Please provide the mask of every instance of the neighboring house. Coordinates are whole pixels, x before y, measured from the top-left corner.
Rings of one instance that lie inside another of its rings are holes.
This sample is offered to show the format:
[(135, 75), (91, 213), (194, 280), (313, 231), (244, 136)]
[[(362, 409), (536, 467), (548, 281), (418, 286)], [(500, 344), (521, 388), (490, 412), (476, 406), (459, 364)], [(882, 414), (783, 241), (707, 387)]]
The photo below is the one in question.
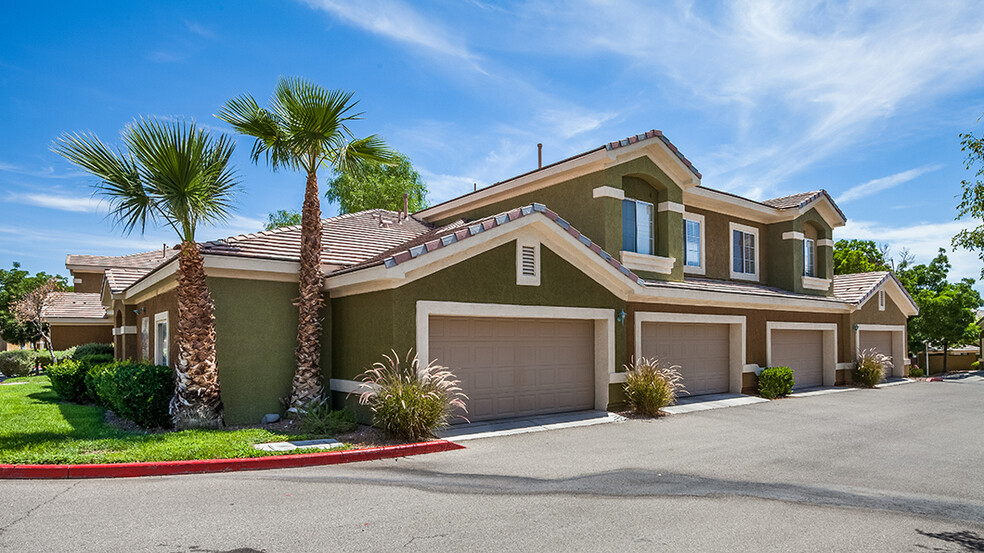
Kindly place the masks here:
[[(975, 344), (948, 349), (946, 357), (946, 369), (948, 372), (961, 371), (967, 371), (972, 369), (972, 364), (979, 360), (981, 351), (980, 346)], [(931, 349), (928, 351), (929, 361), (928, 365), (930, 369), (929, 374), (936, 374), (944, 372), (944, 351), (936, 349)], [(922, 363), (923, 367), (927, 366), (926, 361), (927, 352), (920, 352), (917, 356), (917, 361)]]
[(121, 352), (125, 334), (136, 334), (136, 328), (120, 328), (110, 316), (101, 297), (104, 281), (110, 282), (112, 287), (118, 289), (144, 275), (174, 255), (173, 251), (163, 250), (120, 256), (67, 255), (66, 267), (71, 273), (74, 292), (55, 293), (45, 310), (44, 315), (51, 328), (52, 347), (57, 351), (86, 343), (114, 343)]
[[(754, 392), (761, 367), (792, 366), (798, 388), (843, 383), (860, 347), (875, 347), (898, 360), (893, 376), (905, 375), (905, 319), (918, 313), (914, 303), (891, 273), (833, 276), (833, 231), (847, 219), (825, 191), (817, 191), (760, 202), (700, 186), (701, 173), (657, 130), (580, 154), (412, 214), (373, 210), (324, 220), (323, 270), (326, 275), (322, 369), (336, 405), (354, 404), (359, 374), (393, 349), (401, 356), (413, 347), (422, 359), (447, 365), (462, 379), (471, 421), (544, 413), (618, 407), (622, 402), (623, 365), (644, 355), (679, 365), (689, 394)], [(217, 355), (226, 422), (233, 424), (255, 422), (265, 413), (278, 411), (290, 389), (296, 341), (299, 227), (290, 227), (201, 244), (215, 308)], [(102, 299), (127, 341), (118, 354), (173, 365), (177, 261), (170, 259), (135, 279), (103, 280)], [(129, 328), (140, 330), (131, 341)]]

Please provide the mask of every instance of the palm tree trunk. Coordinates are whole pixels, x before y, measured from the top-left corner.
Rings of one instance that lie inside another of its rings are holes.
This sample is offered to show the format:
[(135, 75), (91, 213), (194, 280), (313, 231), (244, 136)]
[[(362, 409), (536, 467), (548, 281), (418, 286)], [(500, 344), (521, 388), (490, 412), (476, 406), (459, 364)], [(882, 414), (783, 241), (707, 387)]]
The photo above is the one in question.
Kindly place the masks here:
[(313, 402), (321, 399), (323, 392), (320, 364), (321, 337), (322, 331), (321, 309), (323, 305), (323, 275), (321, 269), (322, 227), (318, 186), (316, 173), (312, 172), (308, 175), (302, 212), (299, 287), (299, 297), (296, 303), (299, 309), (297, 344), (295, 352), (297, 365), (292, 384), (292, 390), (288, 403), (290, 408), (302, 413)]
[(212, 299), (207, 285), (203, 259), (195, 242), (187, 241), (181, 244), (179, 263), (177, 296), (178, 306), (177, 344), (178, 353), (175, 365), (176, 384), (175, 393), (170, 404), (170, 412), (176, 428), (211, 428), (222, 426), (222, 407), (215, 350), (215, 320)]

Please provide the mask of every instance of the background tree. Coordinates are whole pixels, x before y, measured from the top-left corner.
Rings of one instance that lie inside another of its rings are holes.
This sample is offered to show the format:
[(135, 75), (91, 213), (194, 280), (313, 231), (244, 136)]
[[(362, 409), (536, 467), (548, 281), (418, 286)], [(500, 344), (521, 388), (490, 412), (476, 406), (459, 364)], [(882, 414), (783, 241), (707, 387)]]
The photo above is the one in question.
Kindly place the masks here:
[(52, 363), (56, 362), (50, 338), (50, 326), (44, 321), (44, 311), (49, 305), (53, 294), (61, 290), (61, 286), (58, 280), (54, 278), (50, 278), (38, 286), (30, 290), (14, 304), (14, 313), (17, 320), (23, 324), (30, 325), (41, 339), (49, 353)]
[[(957, 207), (958, 213), (956, 219), (967, 217), (974, 219), (979, 223), (975, 228), (961, 231), (952, 239), (952, 246), (978, 252), (980, 258), (984, 263), (984, 135), (978, 137), (969, 132), (960, 135), (962, 147), (961, 151), (966, 152), (965, 168), (973, 171), (976, 166), (975, 181), (966, 179), (961, 182), (962, 190), (961, 199)], [(980, 274), (984, 279), (984, 267)]]
[(302, 211), (298, 309), (298, 343), (295, 352), (297, 365), (288, 402), (289, 410), (304, 411), (312, 403), (321, 401), (324, 393), (320, 368), (323, 292), (323, 275), (321, 271), (322, 227), (317, 171), (323, 167), (335, 170), (349, 170), (366, 162), (391, 163), (392, 155), (381, 139), (374, 135), (356, 140), (347, 125), (361, 118), (350, 93), (339, 90), (328, 90), (298, 78), (281, 78), (274, 92), (269, 109), (261, 108), (250, 94), (243, 95), (228, 102), (216, 116), (231, 125), (238, 132), (256, 138), (251, 153), (254, 163), (263, 155), (274, 170), (285, 169), (304, 172), (307, 176)]
[(848, 274), (890, 270), (891, 266), (887, 256), (887, 246), (880, 247), (872, 240), (842, 239), (835, 242), (833, 254), (834, 274)]
[(341, 168), (327, 184), (326, 198), (332, 203), (339, 203), (341, 213), (351, 213), (371, 209), (385, 209), (400, 212), (403, 208), (403, 195), (408, 194), (408, 208), (411, 213), (427, 207), (427, 186), (406, 155), (395, 153), (395, 164), (386, 164), (371, 162), (352, 167)]
[(94, 135), (64, 134), (52, 149), (100, 179), (97, 191), (108, 198), (112, 212), (127, 234), (139, 226), (142, 232), (148, 222), (163, 222), (180, 236), (177, 297), (178, 309), (176, 376), (175, 392), (170, 405), (170, 413), (177, 428), (222, 426), (222, 407), (215, 351), (214, 307), (206, 279), (203, 260), (195, 240), (198, 225), (218, 222), (228, 218), (234, 193), (238, 183), (228, 163), (236, 145), (224, 134), (215, 139), (192, 123), (141, 120), (129, 125), (122, 133), (124, 149), (109, 149)]
[(268, 221), (263, 230), (273, 230), (279, 228), (298, 225), (301, 224), (301, 216), (300, 212), (292, 210), (280, 210), (268, 214)]
[(15, 315), (14, 305), (29, 292), (51, 279), (55, 279), (63, 290), (69, 290), (65, 277), (50, 275), (43, 272), (31, 276), (29, 272), (21, 269), (19, 263), (14, 262), (10, 270), (0, 270), (0, 338), (7, 342), (16, 344), (35, 343), (42, 338), (32, 325), (20, 322)]

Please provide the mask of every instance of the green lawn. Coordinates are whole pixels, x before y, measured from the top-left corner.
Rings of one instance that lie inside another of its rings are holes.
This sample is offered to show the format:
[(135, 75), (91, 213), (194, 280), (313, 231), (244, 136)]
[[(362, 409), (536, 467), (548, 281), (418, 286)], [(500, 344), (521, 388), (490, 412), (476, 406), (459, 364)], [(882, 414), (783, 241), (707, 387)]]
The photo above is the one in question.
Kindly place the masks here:
[[(253, 448), (253, 444), (317, 437), (294, 434), (274, 433), (263, 429), (221, 430), (193, 430), (152, 434), (126, 431), (104, 423), (103, 408), (64, 402), (53, 392), (46, 376), (10, 379), (0, 386), (0, 464), (68, 464), (158, 461), (269, 456), (279, 454), (259, 451)], [(12, 382), (25, 382), (25, 384), (8, 385)]]

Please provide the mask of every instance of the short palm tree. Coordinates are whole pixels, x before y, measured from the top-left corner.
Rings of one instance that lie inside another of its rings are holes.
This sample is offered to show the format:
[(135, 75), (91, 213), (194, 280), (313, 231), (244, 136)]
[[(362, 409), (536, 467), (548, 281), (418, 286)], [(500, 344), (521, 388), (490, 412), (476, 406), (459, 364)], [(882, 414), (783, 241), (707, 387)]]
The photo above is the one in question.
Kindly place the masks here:
[(314, 402), (321, 400), (324, 392), (320, 369), (320, 342), (322, 333), (323, 275), (321, 269), (322, 227), (317, 172), (322, 167), (338, 170), (355, 168), (367, 161), (393, 163), (393, 155), (381, 139), (374, 135), (357, 140), (347, 126), (350, 122), (360, 119), (362, 114), (354, 111), (356, 104), (351, 93), (338, 90), (328, 90), (298, 78), (281, 78), (274, 92), (269, 109), (261, 108), (251, 95), (246, 94), (229, 101), (216, 116), (241, 133), (256, 138), (251, 154), (255, 163), (263, 155), (275, 171), (283, 168), (306, 173), (306, 185), (301, 218), (301, 239), (298, 307), (299, 311), (295, 372), (288, 404), (294, 412), (303, 412)]
[(109, 200), (112, 213), (127, 233), (138, 227), (143, 231), (149, 221), (165, 223), (176, 231), (181, 241), (179, 258), (177, 295), (178, 305), (176, 388), (169, 408), (176, 428), (216, 427), (222, 425), (222, 407), (215, 349), (214, 309), (204, 270), (204, 262), (195, 240), (196, 229), (200, 223), (214, 223), (225, 219), (230, 212), (232, 196), (238, 185), (229, 161), (235, 146), (233, 141), (224, 135), (214, 138), (193, 123), (156, 121), (140, 119), (128, 126), (122, 133), (123, 148), (111, 149), (92, 134), (64, 134), (53, 146), (53, 150), (100, 179), (97, 191)]

